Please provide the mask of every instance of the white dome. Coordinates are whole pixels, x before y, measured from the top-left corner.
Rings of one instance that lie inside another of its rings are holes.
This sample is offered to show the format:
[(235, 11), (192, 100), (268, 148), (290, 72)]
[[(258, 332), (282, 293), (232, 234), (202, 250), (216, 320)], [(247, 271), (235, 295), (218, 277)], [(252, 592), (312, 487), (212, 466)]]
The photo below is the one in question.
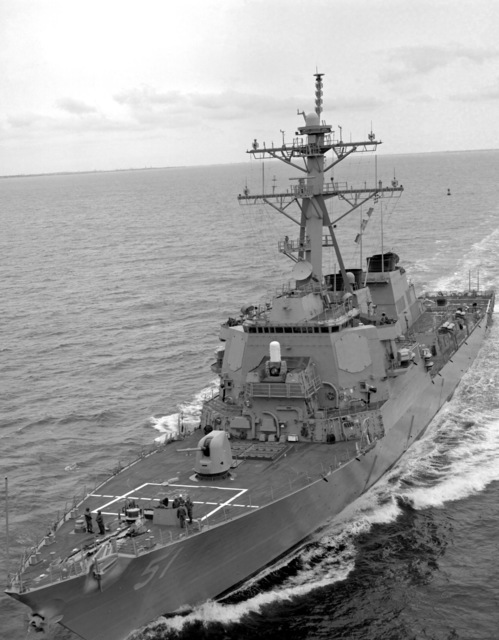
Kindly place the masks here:
[(305, 121), (307, 126), (312, 126), (319, 125), (320, 123), (320, 119), (316, 112), (311, 112), (305, 116)]

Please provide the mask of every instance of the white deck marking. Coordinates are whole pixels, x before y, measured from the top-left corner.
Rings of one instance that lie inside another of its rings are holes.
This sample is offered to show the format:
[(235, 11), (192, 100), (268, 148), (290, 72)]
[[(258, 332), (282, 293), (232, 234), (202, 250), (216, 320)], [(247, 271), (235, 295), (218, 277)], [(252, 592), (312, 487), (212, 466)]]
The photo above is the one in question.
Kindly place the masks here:
[[(145, 482), (144, 484), (131, 490), (128, 492), (119, 496), (115, 496), (114, 499), (107, 503), (106, 503), (100, 507), (100, 510), (104, 509), (112, 504), (113, 504), (120, 500), (127, 498), (132, 494), (139, 491), (150, 484)], [(138, 500), (143, 498), (133, 497)], [(93, 497), (95, 494), (89, 494)], [(93, 513), (97, 510), (93, 510), (92, 513)], [(94, 497), (99, 497), (98, 495)]]
[(200, 518), (201, 522), (205, 520), (214, 514), (221, 509), (222, 509), (226, 506), (230, 506), (230, 503), (234, 500), (238, 498), (242, 495), (247, 492), (247, 489), (230, 489), (233, 490), (238, 491), (238, 493), (225, 502), (220, 504), (219, 505), (218, 507), (204, 516)]
[(153, 501), (157, 499), (135, 495), (148, 486), (156, 486), (165, 488), (180, 489), (193, 489), (197, 490), (204, 489), (210, 489), (220, 491), (227, 491), (234, 492), (234, 495), (224, 502), (212, 502), (194, 501), (194, 504), (203, 505), (216, 506), (217, 507), (199, 519), (202, 521), (208, 518), (224, 507), (229, 506), (256, 509), (258, 505), (246, 505), (232, 502), (247, 492), (247, 489), (232, 487), (222, 487), (206, 485), (191, 485), (169, 484), (165, 486), (163, 483), (145, 483), (124, 494), (118, 496), (94, 494), (90, 494), (90, 497), (111, 499), (110, 501), (93, 510), (92, 513), (96, 513), (98, 509), (105, 515), (116, 515), (116, 513), (108, 511), (104, 512), (105, 509), (119, 501), (128, 498), (143, 501)]

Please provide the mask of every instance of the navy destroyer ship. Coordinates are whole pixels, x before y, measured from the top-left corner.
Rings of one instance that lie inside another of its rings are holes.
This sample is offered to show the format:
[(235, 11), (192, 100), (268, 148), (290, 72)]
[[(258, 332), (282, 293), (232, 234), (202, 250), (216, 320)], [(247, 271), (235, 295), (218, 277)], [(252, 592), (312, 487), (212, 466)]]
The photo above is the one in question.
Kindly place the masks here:
[[(221, 346), (212, 367), (219, 379), (219, 393), (204, 402), (199, 424), (191, 431), (180, 428), (175, 440), (155, 448), (115, 474), (68, 510), (38, 545), (26, 551), (19, 570), (12, 578), (7, 593), (30, 608), (29, 625), (43, 634), (59, 623), (85, 640), (122, 640), (133, 630), (161, 616), (223, 596), (300, 543), (330, 521), (381, 478), (421, 435), (470, 367), (484, 339), (494, 306), (494, 292), (468, 288), (460, 292), (435, 292), (418, 296), (395, 252), (371, 253), (362, 265), (346, 265), (338, 237), (342, 221), (355, 212), (366, 221), (381, 202), (399, 197), (403, 189), (395, 179), (351, 186), (332, 181), (331, 171), (354, 154), (375, 150), (380, 143), (372, 132), (364, 140), (344, 142), (322, 118), (323, 75), (315, 73), (315, 111), (305, 113), (292, 141), (269, 146), (254, 141), (248, 152), (255, 157), (281, 160), (299, 175), (283, 190), (274, 185), (270, 192), (243, 190), (238, 199), (243, 204), (265, 203), (296, 224), (296, 235), (279, 240), (278, 249), (292, 261), (292, 281), (277, 292), (270, 303), (247, 306), (220, 327)], [(332, 253), (337, 268), (329, 274), (322, 264), (324, 252)], [(330, 201), (340, 203), (344, 209), (334, 217), (331, 212)]]

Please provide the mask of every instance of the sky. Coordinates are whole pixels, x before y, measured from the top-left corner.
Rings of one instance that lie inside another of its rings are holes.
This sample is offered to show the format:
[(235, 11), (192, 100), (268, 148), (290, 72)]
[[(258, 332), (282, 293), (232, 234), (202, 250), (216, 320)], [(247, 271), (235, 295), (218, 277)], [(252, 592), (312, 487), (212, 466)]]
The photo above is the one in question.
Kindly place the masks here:
[(0, 0), (0, 175), (231, 163), (247, 161), (246, 151), (254, 138), (269, 143), (291, 142), (296, 128), (305, 124), (297, 112), (314, 110), (314, 72), (324, 73), (324, 120), (337, 131), (341, 125), (344, 140), (364, 139), (371, 128), (382, 142), (381, 153), (410, 153), (499, 148), (499, 0), (84, 0)]

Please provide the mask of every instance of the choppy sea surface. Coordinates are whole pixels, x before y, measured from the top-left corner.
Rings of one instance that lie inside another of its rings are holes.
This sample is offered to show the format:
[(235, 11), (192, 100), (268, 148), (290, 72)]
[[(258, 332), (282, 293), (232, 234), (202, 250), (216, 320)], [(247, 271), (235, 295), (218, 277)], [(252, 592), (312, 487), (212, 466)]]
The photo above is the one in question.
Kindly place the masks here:
[[(179, 412), (195, 423), (202, 399), (215, 385), (209, 366), (218, 343), (218, 325), (248, 302), (264, 301), (281, 282), (290, 278), (290, 263), (275, 251), (278, 239), (295, 234), (292, 223), (259, 206), (252, 208), (238, 205), (236, 197), (248, 183), (255, 192), (289, 182), (288, 172), (271, 162), (262, 167), (248, 164), (0, 179), (0, 415), (1, 479), (9, 477), (10, 571), (16, 570), (23, 548), (34, 544), (68, 504), (106, 478), (118, 464), (127, 462), (174, 428)], [(233, 640), (258, 638), (386, 640), (390, 639), (479, 640), (499, 638), (499, 323), (496, 319), (477, 359), (452, 398), (434, 420), (426, 434), (384, 478), (335, 522), (318, 532), (291, 555), (259, 575), (221, 603), (209, 602), (181, 616), (162, 618), (132, 635), (139, 640), (181, 639)], [(394, 173), (405, 189), (401, 200), (379, 202), (363, 247), (364, 260), (370, 250), (396, 250), (418, 290), (499, 287), (499, 151), (383, 156), (378, 159), (376, 177), (390, 182)], [(23, 640), (28, 637), (26, 608), (0, 595), (0, 638)], [(344, 243), (347, 266), (359, 260), (359, 246), (354, 243), (356, 221), (338, 232)], [(334, 179), (355, 183), (368, 180), (364, 160)], [(0, 572), (5, 577), (8, 571), (2, 490), (2, 509)], [(52, 632), (53, 638), (76, 638), (59, 627)]]

